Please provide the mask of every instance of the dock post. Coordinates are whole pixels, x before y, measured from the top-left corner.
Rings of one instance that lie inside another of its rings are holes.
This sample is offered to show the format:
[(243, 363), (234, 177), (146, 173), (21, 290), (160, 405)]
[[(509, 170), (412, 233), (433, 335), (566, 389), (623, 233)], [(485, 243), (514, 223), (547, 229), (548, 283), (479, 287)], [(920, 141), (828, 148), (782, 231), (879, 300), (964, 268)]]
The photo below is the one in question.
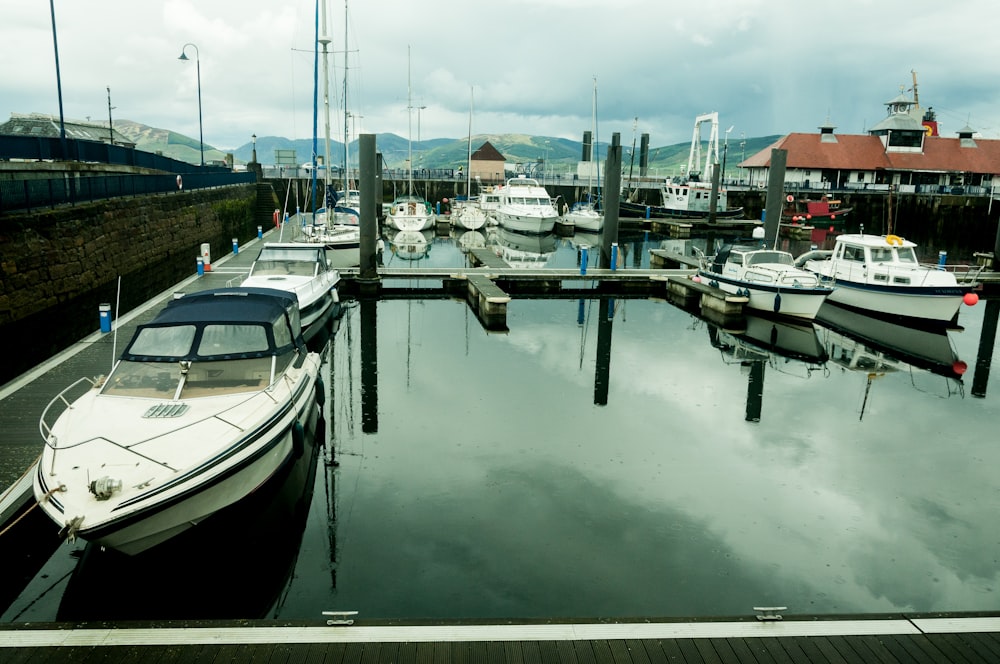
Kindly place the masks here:
[(610, 267), (611, 261), (611, 245), (618, 242), (619, 210), (619, 197), (617, 193), (620, 189), (622, 148), (620, 144), (620, 134), (615, 132), (612, 137), (612, 142), (608, 149), (605, 169), (606, 179), (603, 191), (612, 193), (604, 196), (605, 208), (605, 218), (600, 257), (600, 267), (606, 269)]
[(376, 291), (379, 280), (376, 259), (378, 226), (377, 207), (381, 202), (382, 183), (381, 178), (380, 157), (377, 153), (375, 134), (362, 134), (359, 139), (360, 195), (361, 202), (360, 219), (360, 263), (359, 284), (364, 292)]
[(237, 238), (232, 238), (233, 255), (234, 254), (235, 255), (239, 253), (238, 240)]
[(100, 331), (103, 333), (107, 333), (111, 331), (111, 305), (108, 303), (103, 303), (99, 305), (99, 309)]
[(587, 271), (588, 264), (589, 258), (589, 249), (585, 246), (580, 249), (581, 260), (580, 263), (580, 275), (586, 275)]
[(771, 151), (768, 185), (765, 204), (765, 211), (768, 211), (764, 219), (765, 236), (764, 241), (766, 247), (775, 247), (778, 235), (781, 216), (785, 174), (787, 158), (787, 150), (773, 149)]

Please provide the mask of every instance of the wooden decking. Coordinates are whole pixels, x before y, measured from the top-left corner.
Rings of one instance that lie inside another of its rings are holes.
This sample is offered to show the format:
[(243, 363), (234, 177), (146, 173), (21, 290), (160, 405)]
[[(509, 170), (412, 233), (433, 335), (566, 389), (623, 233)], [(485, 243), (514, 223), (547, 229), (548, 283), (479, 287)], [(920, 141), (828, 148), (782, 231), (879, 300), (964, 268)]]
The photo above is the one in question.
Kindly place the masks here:
[(0, 628), (0, 659), (6, 662), (97, 661), (104, 662), (395, 662), (476, 662), (513, 663), (530, 662), (648, 664), (657, 662), (737, 664), (868, 662), (909, 664), (914, 662), (986, 664), (1000, 661), (1000, 617), (914, 618), (899, 617), (867, 620), (806, 620), (763, 622), (699, 622), (490, 625), (277, 626), (273, 623), (216, 626), (200, 623), (189, 626), (101, 627), (74, 628), (68, 625), (7, 626)]

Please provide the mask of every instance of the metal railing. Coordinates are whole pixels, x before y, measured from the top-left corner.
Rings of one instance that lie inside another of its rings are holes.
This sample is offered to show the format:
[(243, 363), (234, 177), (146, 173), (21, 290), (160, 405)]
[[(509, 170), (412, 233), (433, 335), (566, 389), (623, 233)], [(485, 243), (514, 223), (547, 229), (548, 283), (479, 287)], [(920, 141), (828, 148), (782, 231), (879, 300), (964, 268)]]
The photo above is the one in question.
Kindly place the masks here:
[(219, 173), (186, 173), (182, 176), (170, 174), (145, 175), (78, 176), (68, 173), (59, 178), (12, 180), (0, 180), (0, 213), (11, 211), (27, 211), (67, 204), (72, 205), (97, 200), (202, 189), (230, 185), (255, 183), (256, 178), (254, 173), (236, 173), (226, 171)]

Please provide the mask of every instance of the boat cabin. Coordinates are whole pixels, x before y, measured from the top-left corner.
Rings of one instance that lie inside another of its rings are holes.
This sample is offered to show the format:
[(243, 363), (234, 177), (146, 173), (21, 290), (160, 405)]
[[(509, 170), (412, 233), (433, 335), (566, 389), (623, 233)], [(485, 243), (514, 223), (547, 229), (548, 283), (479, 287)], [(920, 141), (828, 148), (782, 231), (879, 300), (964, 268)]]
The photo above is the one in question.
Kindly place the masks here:
[(249, 277), (272, 276), (295, 276), (314, 277), (331, 269), (328, 263), (324, 245), (320, 244), (292, 243), (269, 243), (263, 247), (251, 267)]
[(193, 293), (171, 301), (154, 320), (139, 327), (115, 367), (102, 386), (102, 394), (129, 397), (158, 398), (174, 401), (189, 398), (259, 391), (274, 383), (291, 364), (303, 356), (306, 351), (302, 337), (296, 296), (289, 292), (262, 288), (224, 288)]

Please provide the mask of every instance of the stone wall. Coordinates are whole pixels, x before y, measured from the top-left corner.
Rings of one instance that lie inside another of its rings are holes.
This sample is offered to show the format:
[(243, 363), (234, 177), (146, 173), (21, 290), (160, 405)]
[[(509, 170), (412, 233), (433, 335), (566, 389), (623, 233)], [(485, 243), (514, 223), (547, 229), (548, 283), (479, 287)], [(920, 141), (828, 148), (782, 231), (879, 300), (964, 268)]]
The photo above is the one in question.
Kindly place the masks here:
[(115, 199), (22, 214), (0, 216), (0, 337), (6, 348), (25, 347), (7, 366), (0, 367), (0, 383), (20, 373), (99, 328), (98, 304), (117, 302), (122, 314), (195, 272), (202, 242), (211, 243), (211, 256), (221, 256), (231, 250), (232, 237), (244, 241), (256, 236), (256, 223), (253, 217), (256, 192), (253, 184), (185, 192)]

